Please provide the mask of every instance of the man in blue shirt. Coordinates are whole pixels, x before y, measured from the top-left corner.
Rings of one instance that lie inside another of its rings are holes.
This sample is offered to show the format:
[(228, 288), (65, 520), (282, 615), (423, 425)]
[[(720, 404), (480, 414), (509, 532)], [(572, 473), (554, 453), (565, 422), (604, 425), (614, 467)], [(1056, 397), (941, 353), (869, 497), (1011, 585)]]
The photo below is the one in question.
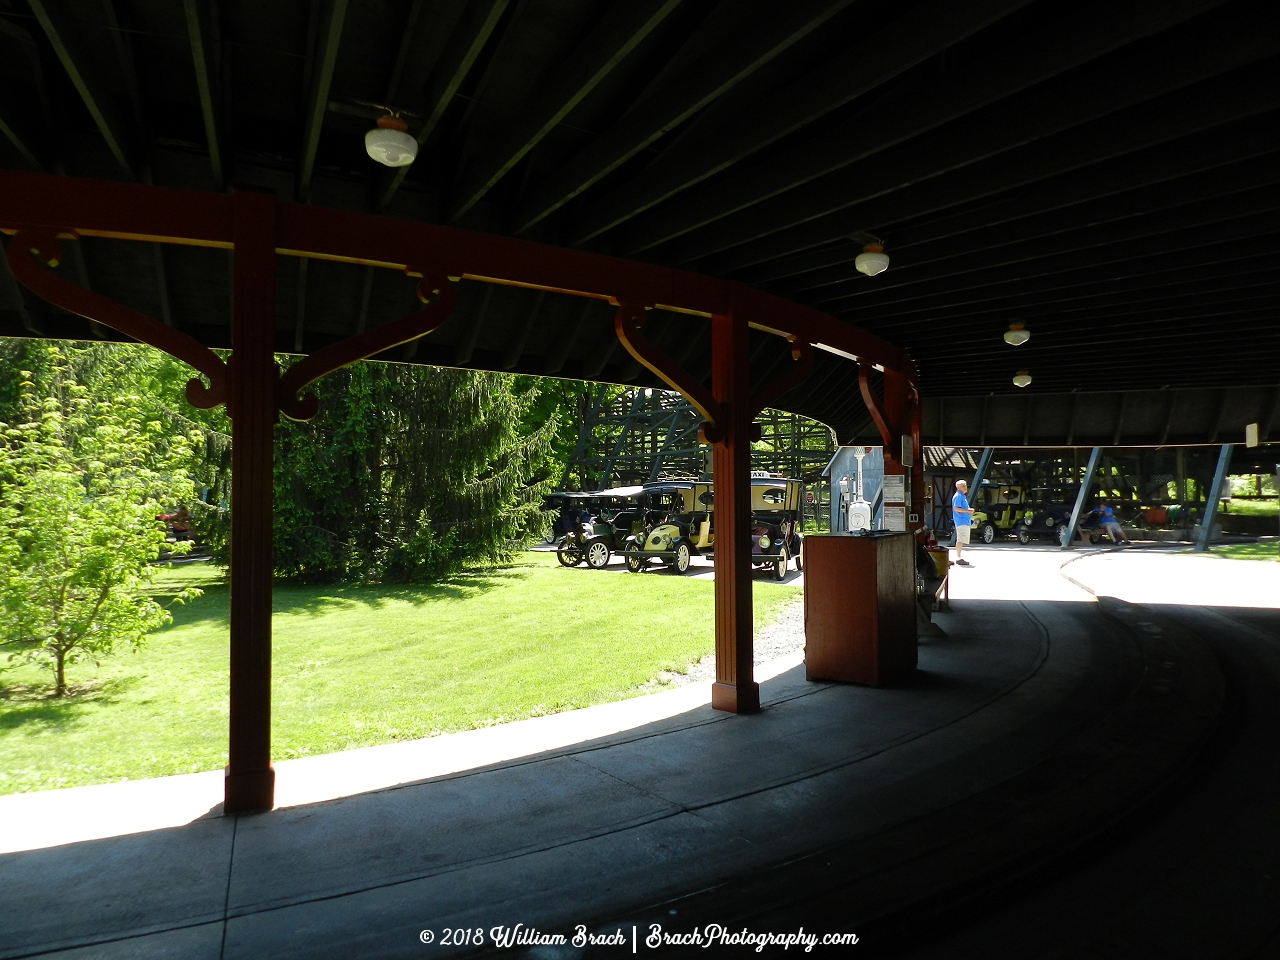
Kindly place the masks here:
[(969, 562), (962, 559), (962, 547), (970, 542), (971, 516), (975, 511), (969, 505), (967, 498), (967, 483), (963, 480), (956, 480), (956, 491), (952, 500), (952, 507), (955, 535), (956, 561), (958, 565), (970, 566)]

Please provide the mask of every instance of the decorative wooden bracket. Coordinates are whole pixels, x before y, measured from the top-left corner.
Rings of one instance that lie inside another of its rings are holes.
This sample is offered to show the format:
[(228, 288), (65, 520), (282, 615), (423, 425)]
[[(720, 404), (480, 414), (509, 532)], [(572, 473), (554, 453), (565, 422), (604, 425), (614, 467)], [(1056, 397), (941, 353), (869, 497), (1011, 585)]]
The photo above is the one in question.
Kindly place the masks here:
[(59, 231), (22, 229), (16, 234), (8, 246), (7, 259), (14, 276), (26, 287), (46, 301), (73, 313), (102, 324), (139, 341), (155, 347), (195, 368), (209, 380), (208, 386), (195, 377), (186, 384), (186, 399), (197, 408), (210, 409), (226, 400), (227, 368), (219, 357), (195, 339), (152, 318), (73, 283), (37, 265), (36, 260), (55, 268), (63, 257), (57, 235), (78, 238), (74, 230)]
[(867, 368), (864, 363), (858, 362), (858, 381), (861, 394), (886, 447), (892, 446), (893, 437), (881, 408), (874, 397), (869, 385)]
[(687, 372), (674, 360), (654, 345), (638, 331), (647, 318), (644, 305), (621, 303), (615, 316), (615, 331), (620, 341), (633, 358), (686, 398), (704, 418), (705, 422), (698, 429), (699, 438), (706, 443), (715, 443), (723, 438), (723, 407), (706, 387)]
[(440, 327), (451, 316), (456, 300), (454, 284), (442, 276), (435, 276), (407, 267), (405, 274), (422, 277), (416, 288), (417, 298), (427, 305), (424, 309), (326, 347), (308, 355), (288, 369), (279, 380), (276, 389), (276, 402), (281, 412), (291, 419), (301, 421), (312, 419), (318, 411), (318, 400), (313, 392), (298, 398), (298, 392), (321, 377), (342, 367), (427, 335)]
[(751, 398), (751, 418), (754, 419), (764, 409), (792, 389), (796, 387), (811, 375), (814, 363), (814, 355), (812, 345), (791, 335), (787, 337), (791, 345), (790, 350), (792, 360), (796, 362), (787, 372), (763, 388)]

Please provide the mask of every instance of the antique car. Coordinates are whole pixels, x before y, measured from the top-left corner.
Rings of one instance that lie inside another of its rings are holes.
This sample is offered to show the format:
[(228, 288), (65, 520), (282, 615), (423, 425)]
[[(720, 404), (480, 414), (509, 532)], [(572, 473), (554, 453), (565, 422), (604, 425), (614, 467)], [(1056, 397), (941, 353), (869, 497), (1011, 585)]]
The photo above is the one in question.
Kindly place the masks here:
[(589, 492), (558, 492), (549, 496), (549, 500), (559, 505), (559, 514), (556, 521), (557, 527), (563, 531), (556, 546), (557, 559), (563, 566), (574, 566), (585, 562), (591, 569), (602, 569), (606, 567), (613, 553), (620, 552), (629, 536), (643, 529), (644, 519), (640, 505), (644, 488), (636, 485)]
[(973, 535), (985, 543), (1012, 536), (1018, 536), (1020, 542), (1026, 543), (1031, 538), (1024, 539), (1024, 528), (1032, 519), (1034, 512), (1024, 502), (1023, 488), (1016, 486), (1008, 486), (984, 482), (982, 488), (989, 503), (978, 508), (972, 517)]
[(627, 539), (623, 550), (627, 569), (635, 574), (641, 572), (653, 561), (659, 561), (681, 574), (688, 570), (693, 556), (709, 555), (712, 545), (712, 484), (708, 481), (673, 481), (646, 485), (641, 502), (645, 522), (641, 529)]
[[(714, 557), (714, 495), (712, 483), (707, 481), (676, 481), (645, 486), (644, 505), (647, 523), (642, 531), (628, 539), (624, 551), (628, 571), (639, 573), (656, 560), (681, 574), (688, 571), (693, 556)], [(792, 556), (799, 570), (801, 537), (798, 531), (801, 495), (801, 481), (754, 475), (751, 482), (751, 560), (753, 567), (771, 568), (776, 579), (783, 580)]]

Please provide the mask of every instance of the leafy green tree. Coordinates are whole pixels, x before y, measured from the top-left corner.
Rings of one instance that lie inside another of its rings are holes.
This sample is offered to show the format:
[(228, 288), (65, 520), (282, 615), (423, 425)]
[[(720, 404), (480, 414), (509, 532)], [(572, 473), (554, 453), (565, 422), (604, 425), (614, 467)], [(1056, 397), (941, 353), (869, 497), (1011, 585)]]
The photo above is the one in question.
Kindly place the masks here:
[[(88, 659), (99, 660), (120, 646), (139, 646), (150, 631), (170, 620), (170, 613), (148, 596), (154, 561), (166, 544), (164, 526), (155, 518), (166, 505), (190, 500), (194, 492), (184, 464), (193, 456), (188, 436), (174, 435), (157, 419), (147, 419), (148, 400), (135, 393), (120, 393), (110, 400), (94, 399), (73, 372), (87, 362), (81, 347), (41, 344), (31, 352), (37, 369), (20, 371), (16, 417), (0, 427), (0, 601), (0, 641), (11, 649), (11, 655), (48, 666), (52, 670), (56, 697), (67, 694), (67, 666)], [(174, 544), (170, 551), (184, 553), (190, 544)], [(179, 599), (196, 595), (189, 589)]]

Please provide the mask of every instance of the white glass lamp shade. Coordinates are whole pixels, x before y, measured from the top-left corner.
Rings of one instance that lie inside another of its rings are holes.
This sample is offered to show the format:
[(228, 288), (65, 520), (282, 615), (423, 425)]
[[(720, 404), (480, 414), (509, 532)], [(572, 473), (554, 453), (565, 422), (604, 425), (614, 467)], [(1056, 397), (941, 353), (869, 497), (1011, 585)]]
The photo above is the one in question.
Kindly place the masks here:
[(1012, 382), (1013, 382), (1015, 386), (1022, 388), (1031, 384), (1032, 378), (1028, 371), (1019, 371), (1013, 378)]
[(1026, 330), (1023, 324), (1014, 322), (1010, 324), (1009, 329), (1003, 334), (1003, 338), (1006, 343), (1016, 346), (1026, 343), (1030, 338), (1030, 332)]
[(383, 117), (378, 119), (376, 127), (365, 134), (366, 151), (372, 159), (388, 167), (398, 167), (410, 164), (415, 160), (418, 144), (414, 137), (408, 134), (404, 122), (395, 117)]
[(887, 270), (889, 263), (889, 256), (884, 254), (882, 246), (875, 244), (869, 244), (864, 247), (864, 251), (857, 256), (854, 262), (857, 270), (868, 276), (875, 276)]

